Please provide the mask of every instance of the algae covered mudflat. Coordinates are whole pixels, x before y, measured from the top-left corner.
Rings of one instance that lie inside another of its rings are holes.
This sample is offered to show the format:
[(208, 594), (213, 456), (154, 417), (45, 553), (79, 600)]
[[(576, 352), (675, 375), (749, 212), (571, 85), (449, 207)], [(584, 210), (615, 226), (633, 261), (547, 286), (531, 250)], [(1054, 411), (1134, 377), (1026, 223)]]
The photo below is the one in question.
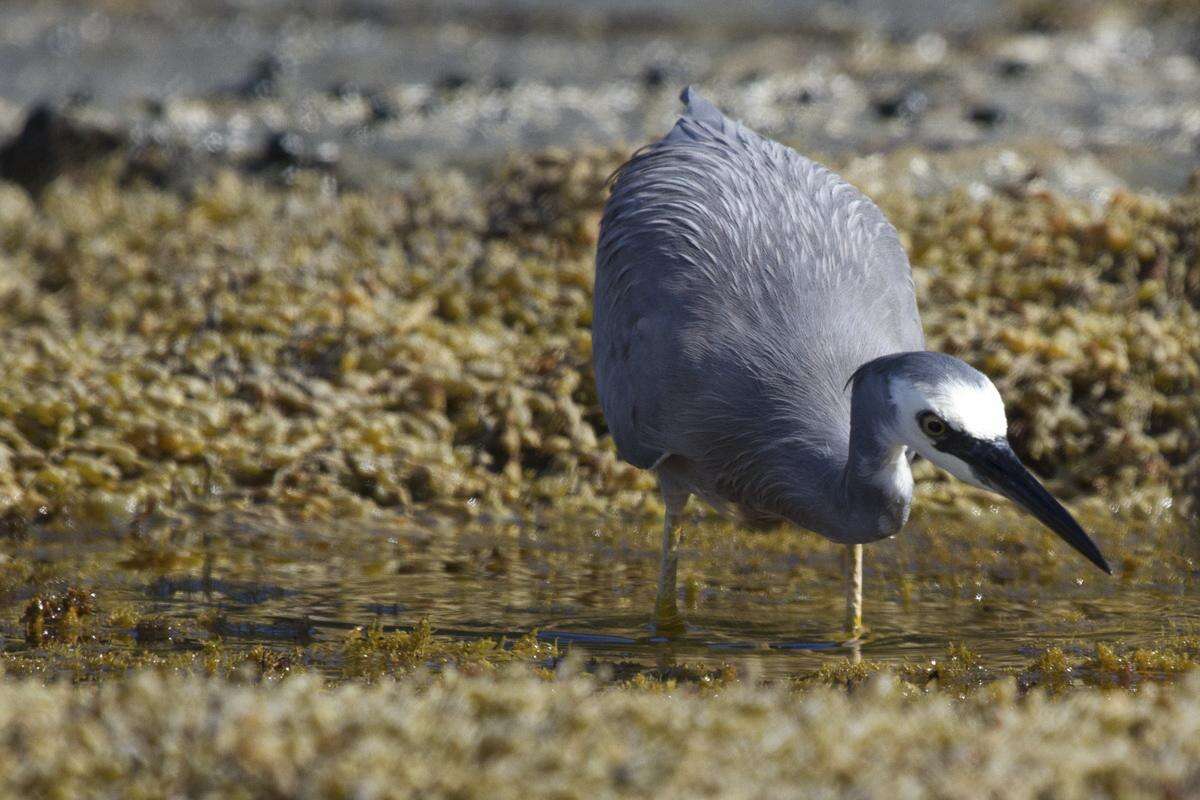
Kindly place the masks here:
[[(124, 181), (119, 160), (89, 178), (56, 182), (36, 203), (15, 185), (0, 192), (3, 281), (0, 430), (5, 446), (3, 519), (12, 533), (59, 523), (119, 530), (191, 508), (263, 505), (303, 517), (429, 510), (460, 514), (635, 510), (645, 504), (649, 478), (616, 461), (597, 407), (590, 366), (590, 268), (603, 183), (623, 152), (547, 153), (516, 160), (485, 179), (445, 173), (414, 175), (406, 190), (334, 191), (316, 175), (281, 188), (225, 171), (183, 193)], [(1100, 206), (1066, 199), (1046, 188), (974, 199), (962, 191), (928, 197), (885, 189), (876, 195), (908, 243), (930, 343), (987, 369), (1010, 402), (1013, 444), (1070, 497), (1098, 495), (1148, 513), (1177, 500), (1186, 513), (1197, 489), (1200, 412), (1197, 394), (1200, 193), (1162, 199), (1122, 191)], [(928, 499), (950, 502), (950, 488), (938, 488)]]
[[(184, 14), (152, 2), (0, 8), (0, 738), (0, 793), (57, 796), (637, 796), (1187, 796), (1195, 791), (1200, 468), (1200, 181), (1195, 177), (1194, 10), (1187, 4), (988, 4), (932, 22), (912, 3), (856, 16), (855, 4), (814, 5), (803, 23), (770, 4), (739, 19), (671, 5), (633, 18), (621, 3), (551, 10), (538, 3), (393, 9), (389, 4), (246, 4), (231, 22), (222, 4), (196, 3)], [(607, 177), (634, 148), (669, 125), (685, 77), (754, 125), (827, 161), (884, 207), (909, 252), (929, 343), (991, 374), (1008, 404), (1012, 442), (1111, 556), (1116, 576), (1105, 578), (1010, 506), (917, 465), (916, 507), (906, 532), (867, 551), (866, 638), (849, 648), (835, 635), (841, 600), (836, 547), (795, 530), (748, 531), (694, 506), (680, 574), (687, 634), (668, 643), (649, 631), (661, 513), (651, 477), (618, 462), (597, 405), (590, 363), (592, 257)]]
[[(453, 655), (455, 636), (509, 643), (540, 629), (543, 645), (584, 648), (599, 658), (654, 675), (662, 658), (644, 628), (658, 504), (649, 478), (617, 461), (596, 405), (589, 362), (590, 267), (603, 182), (625, 152), (587, 149), (509, 158), (488, 174), (413, 173), (403, 188), (339, 189), (318, 173), (299, 172), (284, 184), (220, 169), (185, 190), (150, 186), (118, 154), (50, 184), (35, 198), (11, 184), (0, 192), (5, 263), (0, 402), (10, 670), (87, 677), (143, 664), (237, 664), (255, 647), (293, 667), (348, 678), (344, 656), (357, 637), (431, 624)], [(1194, 510), (1200, 413), (1196, 392), (1197, 193), (1165, 198), (1123, 190), (1102, 203), (1070, 199), (1048, 187), (922, 194), (881, 178), (895, 163), (850, 159), (844, 173), (877, 195), (911, 250), (930, 343), (986, 368), (1010, 402), (1014, 445), (1067, 497), (1119, 566), (1116, 580), (1098, 579), (1007, 506), (919, 470), (918, 509), (906, 534), (873, 548), (869, 565), (877, 629), (862, 654), (869, 661), (926, 665), (959, 640), (982, 659), (981, 680), (1024, 672), (1053, 647), (1079, 666), (1102, 662), (1101, 645), (1135, 674), (1125, 684), (1173, 675), (1150, 662), (1190, 663), (1196, 626)], [(786, 530), (757, 534), (713, 521), (688, 540), (686, 603), (699, 631), (669, 654), (669, 663), (783, 676), (817, 673), (828, 664), (836, 563), (828, 545)], [(67, 588), (97, 595), (81, 636), (37, 636), (37, 604), (61, 603)]]

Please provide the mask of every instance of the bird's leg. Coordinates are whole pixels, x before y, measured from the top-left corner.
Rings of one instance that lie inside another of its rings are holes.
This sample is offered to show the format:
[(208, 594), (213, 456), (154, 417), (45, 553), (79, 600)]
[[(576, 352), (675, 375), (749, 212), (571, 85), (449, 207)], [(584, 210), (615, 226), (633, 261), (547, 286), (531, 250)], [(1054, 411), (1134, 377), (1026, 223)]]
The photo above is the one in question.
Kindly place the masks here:
[(678, 548), (682, 535), (682, 514), (688, 498), (688, 493), (669, 486), (664, 483), (661, 488), (666, 509), (664, 524), (662, 550), (654, 618), (654, 629), (659, 635), (673, 636), (682, 634), (685, 628), (677, 606), (677, 582)]
[(847, 545), (844, 555), (845, 577), (846, 614), (845, 622), (847, 634), (852, 638), (857, 637), (862, 630), (862, 592), (863, 574), (862, 570), (863, 548), (861, 544)]

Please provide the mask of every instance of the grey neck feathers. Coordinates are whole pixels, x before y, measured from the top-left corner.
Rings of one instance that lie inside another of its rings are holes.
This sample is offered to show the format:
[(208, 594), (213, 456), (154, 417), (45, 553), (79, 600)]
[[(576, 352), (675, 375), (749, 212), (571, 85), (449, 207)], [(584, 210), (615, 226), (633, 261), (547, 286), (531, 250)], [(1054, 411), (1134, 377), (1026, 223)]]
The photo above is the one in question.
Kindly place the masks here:
[(839, 540), (853, 542), (865, 542), (887, 537), (900, 531), (907, 520), (911, 502), (913, 485), (906, 447), (894, 434), (896, 410), (890, 399), (886, 376), (868, 372), (854, 383), (851, 405), (851, 425), (848, 456), (838, 493), (842, 522)]
[(831, 454), (827, 469), (815, 470), (801, 463), (785, 471), (789, 479), (778, 484), (780, 491), (771, 494), (766, 505), (779, 516), (834, 541), (847, 544), (871, 542), (898, 533), (907, 520), (912, 496), (912, 480), (906, 448), (894, 434), (895, 409), (890, 401), (884, 376), (866, 375), (856, 381), (851, 401), (848, 442), (841, 454)]

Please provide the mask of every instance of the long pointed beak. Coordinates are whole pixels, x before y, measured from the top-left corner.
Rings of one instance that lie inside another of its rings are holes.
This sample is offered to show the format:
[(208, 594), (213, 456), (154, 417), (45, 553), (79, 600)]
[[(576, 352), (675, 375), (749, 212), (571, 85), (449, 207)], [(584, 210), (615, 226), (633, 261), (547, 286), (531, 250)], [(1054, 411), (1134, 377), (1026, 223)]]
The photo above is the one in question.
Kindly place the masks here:
[(966, 459), (975, 475), (983, 484), (1013, 501), (1031, 514), (1100, 569), (1111, 575), (1112, 571), (1099, 549), (1068, 511), (1052, 496), (1022, 463), (1005, 440), (978, 444), (973, 448)]

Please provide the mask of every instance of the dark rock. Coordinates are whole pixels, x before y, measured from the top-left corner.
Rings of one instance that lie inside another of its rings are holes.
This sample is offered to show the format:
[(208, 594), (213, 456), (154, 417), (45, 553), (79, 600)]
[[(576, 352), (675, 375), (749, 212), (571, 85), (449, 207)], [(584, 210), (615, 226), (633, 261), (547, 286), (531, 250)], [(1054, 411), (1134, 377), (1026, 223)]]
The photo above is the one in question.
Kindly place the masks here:
[(466, 87), (472, 83), (470, 76), (456, 72), (450, 72), (443, 75), (435, 84), (436, 88), (442, 91), (452, 92), (457, 91)]
[(1030, 64), (1023, 60), (1012, 58), (1003, 58), (997, 64), (996, 69), (1000, 76), (1011, 79), (1021, 77), (1027, 74), (1030, 69)]
[(307, 143), (302, 136), (293, 132), (277, 132), (269, 136), (258, 158), (249, 165), (252, 170), (266, 170), (295, 168), (332, 169), (339, 159), (336, 145), (327, 144), (314, 147)]
[(968, 119), (974, 123), (983, 127), (991, 127), (997, 124), (1003, 120), (1005, 115), (1003, 109), (997, 106), (989, 104), (980, 104), (969, 109), (968, 114)]
[(291, 133), (284, 131), (272, 133), (263, 146), (263, 151), (258, 160), (258, 166), (263, 168), (278, 167), (303, 167), (307, 158), (304, 139), (297, 133)]
[(287, 132), (276, 132), (271, 135), (265, 144), (261, 157), (262, 163), (267, 166), (293, 166), (301, 164), (305, 158), (304, 151), (304, 142), (298, 134)]
[(142, 105), (148, 115), (154, 118), (162, 118), (166, 110), (166, 104), (162, 98), (148, 97), (142, 99)]
[(398, 115), (398, 111), (392, 103), (384, 95), (377, 93), (371, 93), (366, 95), (369, 111), (371, 122), (380, 122), (395, 119)]
[(877, 99), (873, 105), (876, 112), (879, 116), (889, 119), (898, 118), (916, 118), (925, 112), (929, 105), (929, 97), (922, 91), (918, 89), (907, 89), (900, 92)]
[(254, 62), (245, 78), (233, 90), (238, 96), (249, 99), (274, 97), (278, 95), (283, 67), (282, 62), (274, 56), (267, 55)]
[(340, 81), (329, 86), (328, 90), (328, 94), (340, 100), (350, 100), (364, 95), (365, 91), (360, 85), (352, 81)]
[(36, 106), (30, 111), (21, 130), (0, 149), (0, 178), (19, 184), (33, 195), (37, 195), (60, 174), (80, 168), (97, 159), (112, 153), (125, 144), (125, 135), (84, 122), (44, 102)]
[(667, 82), (668, 76), (668, 72), (666, 68), (660, 65), (649, 65), (642, 70), (641, 77), (641, 81), (644, 87), (652, 89), (660, 88)]
[(398, 111), (385, 95), (378, 91), (366, 88), (353, 82), (340, 82), (330, 87), (329, 93), (343, 101), (361, 99), (367, 103), (370, 122), (380, 122), (396, 118)]

